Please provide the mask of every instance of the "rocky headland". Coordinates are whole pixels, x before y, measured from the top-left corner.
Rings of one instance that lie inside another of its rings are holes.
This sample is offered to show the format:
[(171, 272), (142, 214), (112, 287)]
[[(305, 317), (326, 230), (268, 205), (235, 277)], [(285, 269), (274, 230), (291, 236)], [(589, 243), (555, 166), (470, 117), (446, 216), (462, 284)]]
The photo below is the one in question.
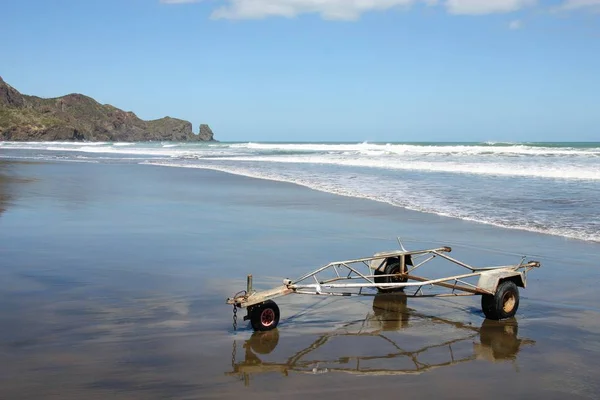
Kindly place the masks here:
[(92, 98), (81, 94), (72, 94), (55, 98), (42, 98), (34, 96), (24, 95), (9, 85), (0, 76), (0, 140), (15, 141), (110, 141), (114, 142), (125, 141), (129, 142), (150, 141), (214, 141), (213, 132), (207, 124), (200, 125), (199, 134), (194, 134), (191, 122), (169, 117), (148, 121), (140, 119), (132, 112), (124, 111), (107, 104), (100, 104)]

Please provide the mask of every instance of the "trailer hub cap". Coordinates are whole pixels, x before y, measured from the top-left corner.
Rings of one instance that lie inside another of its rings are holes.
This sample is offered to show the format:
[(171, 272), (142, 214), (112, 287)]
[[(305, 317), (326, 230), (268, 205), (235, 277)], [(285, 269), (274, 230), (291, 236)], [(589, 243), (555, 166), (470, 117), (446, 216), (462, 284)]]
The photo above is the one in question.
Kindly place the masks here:
[(262, 325), (266, 327), (270, 326), (274, 323), (275, 319), (275, 314), (273, 310), (269, 308), (268, 308), (264, 310), (263, 310), (260, 317)]
[(511, 312), (513, 309), (515, 305), (516, 301), (516, 299), (513, 293), (506, 293), (502, 300), (503, 302), (503, 311), (507, 313)]

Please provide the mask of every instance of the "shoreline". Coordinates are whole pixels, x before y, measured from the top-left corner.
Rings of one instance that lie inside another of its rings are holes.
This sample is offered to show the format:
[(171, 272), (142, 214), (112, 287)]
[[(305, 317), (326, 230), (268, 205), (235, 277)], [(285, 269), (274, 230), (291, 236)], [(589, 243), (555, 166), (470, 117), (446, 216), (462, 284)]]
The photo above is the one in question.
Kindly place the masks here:
[(600, 227), (595, 219), (584, 217), (593, 214), (600, 204), (594, 195), (597, 191), (600, 172), (594, 160), (599, 153), (600, 148), (543, 147), (539, 148), (523, 145), (496, 147), (491, 151), (485, 146), (447, 146), (401, 145), (288, 143), (284, 144), (255, 143), (202, 145), (147, 143), (88, 144), (58, 145), (39, 143), (19, 149), (20, 145), (6, 145), (2, 155), (27, 156), (49, 160), (93, 160), (101, 163), (136, 162), (178, 167), (206, 168), (256, 178), (295, 183), (309, 188), (339, 195), (369, 199), (416, 211), (492, 225), (514, 230), (523, 230), (573, 239), (600, 243)]
[[(553, 240), (559, 240), (576, 245), (589, 246), (600, 246), (600, 242), (576, 238), (518, 227), (509, 227), (475, 220), (408, 208), (404, 206), (367, 197), (362, 197), (332, 192), (300, 183), (281, 179), (281, 180), (234, 172), (216, 167), (195, 166), (195, 165), (186, 166), (163, 164), (148, 162), (135, 163), (105, 164), (92, 160), (56, 160), (50, 161), (13, 158), (5, 158), (1, 160), (6, 164), (15, 163), (23, 163), (40, 165), (57, 163), (57, 164), (73, 162), (101, 166), (114, 166), (118, 165), (129, 166), (155, 167), (162, 168), (205, 171), (251, 181), (255, 180), (274, 185), (282, 184), (322, 194), (326, 196), (341, 197), (358, 204), (361, 202), (374, 203), (370, 208), (375, 208), (379, 205), (390, 208), (389, 214), (395, 214), (390, 210), (396, 210), (401, 213), (406, 213), (409, 220), (425, 220), (425, 223), (442, 223), (446, 220), (451, 223), (466, 226), (466, 229), (472, 228), (484, 232), (498, 230), (506, 234), (513, 232), (517, 235), (523, 235), (527, 239), (533, 238), (537, 235)], [(515, 252), (505, 252), (505, 250), (490, 247), (486, 250), (503, 252), (515, 255), (523, 253)], [(422, 242), (428, 239), (417, 237), (406, 237), (405, 240)], [(470, 247), (468, 243), (453, 240), (454, 245)], [(429, 243), (448, 243), (437, 239)], [(396, 238), (385, 238), (381, 238), (387, 240)]]
[[(144, 161), (135, 164), (142, 165), (171, 168), (194, 169), (212, 171), (225, 174), (260, 180), (269, 182), (289, 184), (331, 195), (376, 202), (406, 211), (446, 218), (458, 221), (473, 223), (512, 231), (525, 232), (549, 236), (566, 240), (572, 240), (584, 243), (600, 244), (600, 240), (582, 238), (558, 233), (548, 232), (544, 230), (531, 228), (520, 226), (507, 226), (493, 222), (482, 221), (469, 217), (461, 217), (449, 215), (443, 212), (439, 212), (423, 210), (412, 208), (392, 202), (370, 197), (330, 191), (306, 184), (283, 179), (270, 178), (249, 173), (235, 172), (222, 167), (215, 167), (196, 165), (182, 165), (163, 163), (158, 163), (150, 161)], [(95, 160), (33, 160), (28, 157), (19, 158), (17, 157), (7, 157), (2, 160), (9, 161), (26, 161), (43, 163), (62, 162), (84, 163), (95, 164), (103, 164), (102, 162)]]
[(224, 168), (203, 166), (191, 165), (186, 166), (171, 164), (164, 164), (148, 162), (143, 162), (138, 165), (148, 165), (171, 168), (185, 168), (207, 170), (233, 175), (240, 176), (251, 179), (257, 179), (266, 181), (290, 184), (295, 185), (316, 191), (336, 196), (340, 196), (355, 199), (366, 200), (388, 205), (407, 211), (436, 216), (461, 221), (491, 226), (502, 229), (514, 230), (551, 236), (558, 237), (563, 239), (579, 241), (586, 243), (591, 243), (600, 244), (600, 240), (586, 239), (554, 233), (550, 233), (540, 230), (518, 226), (513, 227), (501, 225), (497, 223), (480, 221), (473, 218), (461, 217), (454, 216), (439, 212), (421, 210), (394, 203), (395, 202), (381, 200), (365, 196), (360, 196), (342, 193), (337, 193), (298, 182), (288, 181), (290, 180), (269, 178), (257, 175), (239, 173), (233, 172)]

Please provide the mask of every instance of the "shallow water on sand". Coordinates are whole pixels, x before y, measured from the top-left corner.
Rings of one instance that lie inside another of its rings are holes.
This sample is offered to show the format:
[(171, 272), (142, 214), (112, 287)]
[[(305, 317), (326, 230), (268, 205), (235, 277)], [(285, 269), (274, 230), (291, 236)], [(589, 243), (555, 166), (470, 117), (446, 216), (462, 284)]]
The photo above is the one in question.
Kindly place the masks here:
[[(251, 179), (214, 172), (130, 165), (8, 163), (0, 164), (0, 347), (0, 399), (173, 398), (289, 397), (352, 398), (368, 396), (390, 397), (495, 398), (597, 398), (599, 388), (600, 322), (598, 244), (515, 231), (408, 211), (369, 201), (335, 196), (292, 185)], [(231, 310), (223, 300), (245, 286), (245, 274), (253, 273), (257, 289), (275, 286), (285, 277), (293, 278), (330, 261), (368, 255), (397, 247), (395, 236), (405, 237), (408, 248), (454, 245), (453, 256), (473, 264), (502, 264), (518, 262), (520, 253), (543, 262), (542, 269), (531, 272), (516, 318), (499, 323), (483, 320), (477, 298), (434, 300), (384, 296), (342, 299), (289, 296), (278, 301), (283, 315), (278, 330), (255, 335), (238, 314), (239, 328), (233, 332)]]

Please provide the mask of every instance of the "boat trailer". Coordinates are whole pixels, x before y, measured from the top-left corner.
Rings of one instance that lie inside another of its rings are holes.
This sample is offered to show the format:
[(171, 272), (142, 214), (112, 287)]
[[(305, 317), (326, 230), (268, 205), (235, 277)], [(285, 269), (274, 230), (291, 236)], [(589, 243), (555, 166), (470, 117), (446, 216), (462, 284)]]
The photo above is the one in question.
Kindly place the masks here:
[[(401, 250), (375, 253), (373, 256), (329, 263), (295, 280), (283, 279), (283, 285), (263, 291), (254, 291), (252, 275), (248, 275), (246, 289), (227, 299), (226, 304), (233, 305), (235, 330), (237, 308), (246, 308), (248, 313), (243, 320), (250, 320), (252, 328), (256, 331), (267, 331), (276, 328), (279, 323), (280, 311), (273, 299), (291, 294), (298, 294), (324, 296), (373, 296), (378, 293), (399, 292), (408, 297), (449, 297), (481, 295), (481, 309), (486, 318), (494, 320), (506, 319), (515, 315), (519, 305), (519, 287), (525, 288), (527, 272), (541, 266), (539, 261), (526, 261), (524, 256), (519, 264), (502, 266), (478, 267), (471, 266), (448, 255), (452, 250), (448, 246), (425, 250), (407, 251), (400, 242)], [(415, 275), (416, 270), (429, 263), (436, 258), (440, 258), (469, 271), (462, 274), (433, 279)]]

